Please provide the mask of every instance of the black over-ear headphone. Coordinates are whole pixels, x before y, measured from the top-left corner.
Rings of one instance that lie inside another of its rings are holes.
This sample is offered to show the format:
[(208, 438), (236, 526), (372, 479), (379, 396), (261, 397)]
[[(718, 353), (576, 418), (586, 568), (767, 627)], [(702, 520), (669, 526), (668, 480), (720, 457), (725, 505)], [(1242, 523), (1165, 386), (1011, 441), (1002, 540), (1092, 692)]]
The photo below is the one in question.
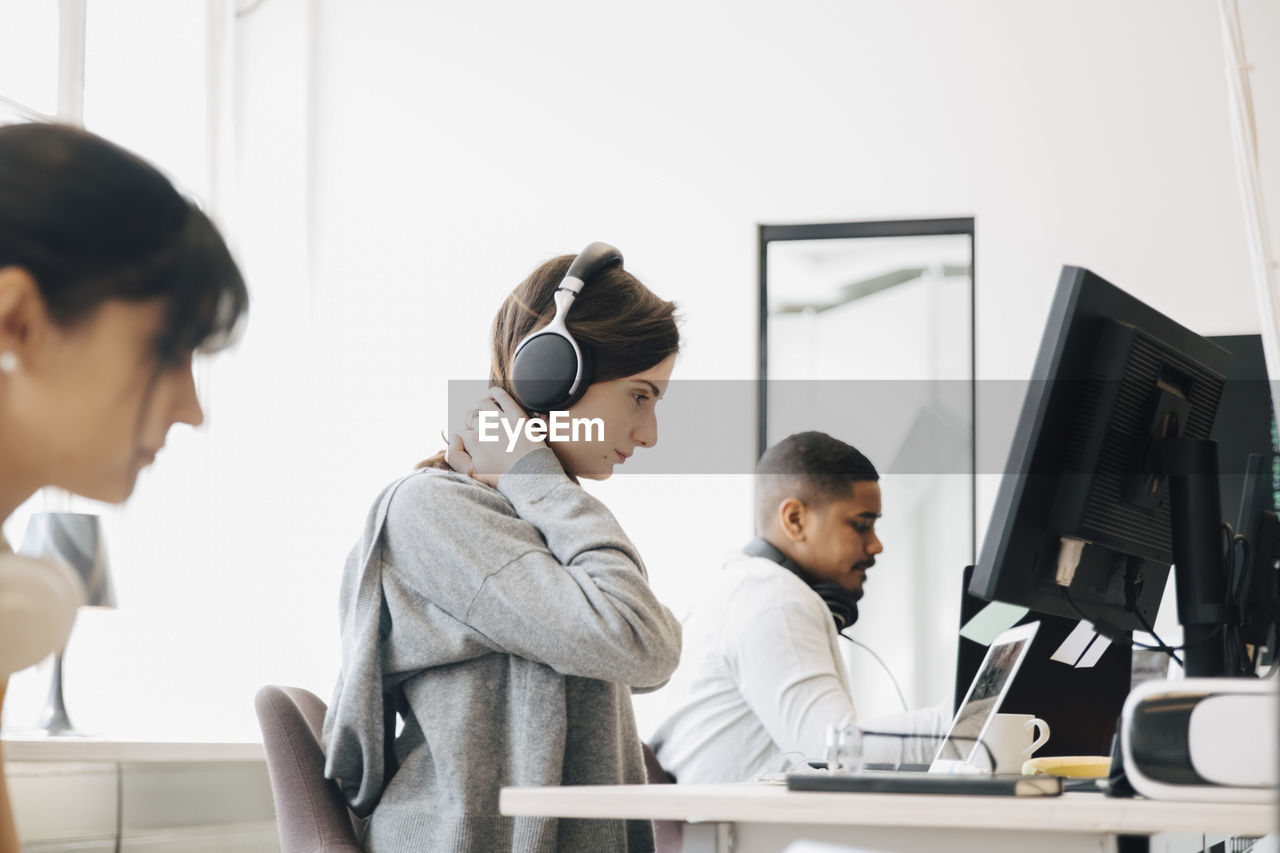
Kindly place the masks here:
[(791, 571), (803, 580), (820, 596), (831, 612), (838, 633), (853, 625), (858, 619), (857, 595), (833, 583), (815, 583), (809, 580), (801, 568), (783, 554), (779, 549), (762, 537), (757, 537), (744, 548), (746, 555), (766, 558)]
[(590, 350), (579, 346), (567, 329), (566, 317), (576, 297), (589, 278), (612, 266), (622, 264), (622, 256), (616, 248), (601, 242), (593, 242), (576, 256), (554, 294), (556, 310), (551, 321), (544, 327), (525, 337), (518, 346), (511, 367), (511, 382), (515, 397), (528, 412), (545, 412), (567, 409), (579, 399), (591, 383), (593, 368)]

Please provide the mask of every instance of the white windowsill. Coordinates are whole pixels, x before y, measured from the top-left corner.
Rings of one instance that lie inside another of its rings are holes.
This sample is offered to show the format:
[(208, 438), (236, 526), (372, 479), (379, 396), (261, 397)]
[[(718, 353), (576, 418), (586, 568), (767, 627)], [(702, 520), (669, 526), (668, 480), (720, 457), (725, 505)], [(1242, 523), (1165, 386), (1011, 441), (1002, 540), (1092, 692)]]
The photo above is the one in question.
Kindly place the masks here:
[(65, 737), (6, 733), (0, 738), (5, 762), (77, 762), (82, 763), (105, 762), (139, 763), (180, 762), (241, 762), (266, 760), (261, 742), (175, 741), (160, 741), (90, 737)]

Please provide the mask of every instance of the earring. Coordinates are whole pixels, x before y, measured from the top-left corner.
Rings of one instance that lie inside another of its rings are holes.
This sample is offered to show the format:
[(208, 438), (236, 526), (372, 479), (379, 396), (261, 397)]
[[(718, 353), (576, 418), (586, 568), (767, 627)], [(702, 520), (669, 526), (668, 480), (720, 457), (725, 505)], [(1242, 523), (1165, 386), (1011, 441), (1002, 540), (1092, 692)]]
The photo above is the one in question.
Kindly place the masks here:
[(12, 374), (19, 366), (19, 358), (17, 354), (10, 350), (6, 350), (0, 353), (0, 372), (7, 374)]

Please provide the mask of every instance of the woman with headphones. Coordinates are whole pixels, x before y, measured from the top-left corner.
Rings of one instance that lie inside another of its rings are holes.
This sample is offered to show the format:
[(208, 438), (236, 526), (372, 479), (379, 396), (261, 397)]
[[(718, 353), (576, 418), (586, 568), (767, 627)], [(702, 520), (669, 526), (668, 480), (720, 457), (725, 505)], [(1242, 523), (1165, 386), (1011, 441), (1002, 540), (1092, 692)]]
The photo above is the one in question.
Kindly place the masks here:
[[(173, 423), (200, 424), (203, 417), (191, 374), (193, 353), (218, 349), (230, 340), (247, 308), (247, 292), (239, 272), (214, 224), (153, 167), (97, 136), (67, 125), (31, 124), (0, 127), (0, 521), (42, 487), (55, 486), (99, 501), (122, 502), (131, 494), (139, 472), (156, 458)], [(0, 703), (9, 674), (37, 662), (65, 640), (81, 593), (76, 579), (52, 562), (17, 556), (0, 535)], [(0, 853), (19, 850), (0, 758)]]
[[(640, 556), (607, 508), (578, 485), (580, 479), (604, 480), (634, 452), (657, 443), (656, 404), (666, 389), (680, 343), (673, 304), (657, 297), (622, 267), (617, 250), (594, 243), (578, 256), (558, 257), (537, 268), (503, 303), (492, 326), (491, 388), (460, 423), (447, 449), (386, 489), (369, 514), (364, 534), (346, 562), (341, 597), (343, 667), (325, 723), (326, 775), (337, 780), (355, 814), (370, 817), (363, 843), (368, 850), (652, 851), (652, 825), (646, 821), (510, 818), (499, 815), (498, 792), (504, 786), (644, 783), (645, 771), (629, 695), (663, 685), (679, 661), (680, 623), (652, 594)], [(598, 419), (603, 427), (548, 441), (515, 428), (523, 417), (566, 411), (570, 419)]]

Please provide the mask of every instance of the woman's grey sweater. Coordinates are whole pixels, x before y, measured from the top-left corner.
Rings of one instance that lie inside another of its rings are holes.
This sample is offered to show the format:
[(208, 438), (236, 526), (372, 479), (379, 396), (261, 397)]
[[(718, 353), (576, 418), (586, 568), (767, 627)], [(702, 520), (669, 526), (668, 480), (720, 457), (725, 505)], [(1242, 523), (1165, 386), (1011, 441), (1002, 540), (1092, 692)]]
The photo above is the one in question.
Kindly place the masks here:
[[(453, 472), (427, 469), (398, 480), (383, 492), (368, 517), (363, 536), (345, 563), (340, 606), (344, 663), (324, 725), (326, 776), (337, 780), (355, 813), (370, 816), (365, 849), (395, 851), (652, 851), (652, 826), (642, 821), (503, 817), (497, 808), (500, 787), (645, 783), (645, 773), (630, 700), (632, 689), (652, 689), (667, 681), (680, 659), (680, 623), (652, 594), (639, 555), (607, 508), (567, 477), (550, 448), (528, 453), (492, 488)], [(398, 709), (405, 722), (391, 756), (384, 755), (384, 711)]]

